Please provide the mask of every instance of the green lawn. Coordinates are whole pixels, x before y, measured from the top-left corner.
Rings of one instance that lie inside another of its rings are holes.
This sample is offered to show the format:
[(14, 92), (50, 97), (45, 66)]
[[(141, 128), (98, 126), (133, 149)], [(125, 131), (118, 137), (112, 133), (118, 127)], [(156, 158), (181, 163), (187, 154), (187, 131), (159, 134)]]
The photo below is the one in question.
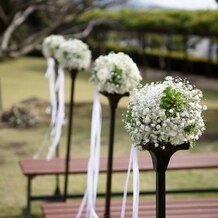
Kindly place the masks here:
[[(0, 194), (1, 198), (0, 202), (0, 218), (23, 218), (22, 208), (25, 204), (25, 196), (26, 181), (21, 171), (18, 163), (20, 159), (32, 157), (43, 140), (48, 130), (49, 121), (44, 121), (32, 128), (26, 129), (0, 128)], [(41, 58), (21, 58), (0, 63), (0, 76), (2, 87), (2, 97), (4, 110), (22, 100), (34, 97), (45, 100), (49, 100), (48, 83), (44, 76), (46, 65), (46, 61)], [(76, 90), (75, 125), (72, 145), (72, 155), (79, 156), (88, 156), (89, 152), (89, 144), (90, 124), (92, 101), (94, 87), (88, 83), (88, 79), (89, 75), (80, 73), (76, 82)], [(207, 129), (204, 135), (194, 149), (184, 152), (218, 152), (218, 133), (217, 129), (218, 117), (218, 90), (201, 87), (204, 93), (205, 99), (208, 109), (205, 114)], [(167, 188), (186, 187), (201, 187), (202, 185), (206, 187), (216, 187), (218, 183), (218, 170), (201, 170), (197, 171), (168, 172), (167, 176)], [(117, 111), (115, 143), (115, 155), (125, 154), (129, 155), (130, 145), (130, 141), (124, 129), (121, 120), (128, 98), (124, 98), (121, 102)], [(103, 156), (107, 154), (108, 131), (109, 125), (109, 112), (107, 102), (105, 98), (101, 97), (103, 104), (103, 116), (102, 145), (101, 152)], [(44, 176), (34, 179), (34, 193), (52, 193), (54, 188), (54, 178)], [(86, 176), (75, 176), (70, 178), (70, 191), (78, 193), (85, 190)], [(155, 185), (155, 178), (154, 173), (149, 173), (141, 175), (141, 189), (154, 189)], [(113, 189), (122, 191), (125, 178), (125, 174), (120, 175), (115, 175), (113, 179)], [(62, 157), (65, 153), (66, 135), (66, 125), (63, 130), (62, 138), (60, 147)], [(33, 213), (35, 218), (41, 217), (40, 203), (33, 203)], [(104, 191), (105, 187), (105, 175), (100, 175), (99, 190)], [(70, 82), (68, 75), (66, 78), (66, 103), (69, 98)], [(47, 151), (46, 148), (41, 156), (44, 157)], [(45, 108), (41, 108), (41, 113), (44, 113)], [(43, 115), (49, 119), (49, 115)], [(37, 107), (32, 109), (37, 111)], [(139, 155), (143, 155), (142, 151)]]

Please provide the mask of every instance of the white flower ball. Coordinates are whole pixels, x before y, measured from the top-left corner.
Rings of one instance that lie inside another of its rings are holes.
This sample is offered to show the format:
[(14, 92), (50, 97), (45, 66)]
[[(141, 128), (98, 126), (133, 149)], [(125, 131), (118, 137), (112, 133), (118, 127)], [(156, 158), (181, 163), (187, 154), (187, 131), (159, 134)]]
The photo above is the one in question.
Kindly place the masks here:
[(167, 77), (165, 81), (161, 83), (152, 83), (139, 88), (134, 89), (131, 93), (125, 120), (125, 128), (130, 136), (132, 141), (136, 144), (140, 146), (150, 143), (163, 148), (168, 144), (177, 146), (186, 143), (190, 143), (190, 147), (200, 137), (205, 129), (204, 121), (202, 115), (202, 111), (206, 109), (206, 106), (201, 106), (200, 101), (202, 97), (202, 92), (198, 89), (190, 85), (188, 81), (181, 82), (183, 81), (178, 78)]
[(43, 42), (42, 47), (42, 52), (44, 56), (48, 58), (49, 57), (55, 57), (55, 55), (60, 46), (65, 42), (65, 40), (63, 36), (59, 35), (51, 35), (47, 37), (46, 37)]
[(61, 66), (65, 69), (70, 70), (74, 69), (78, 70), (82, 70), (86, 69), (90, 66), (91, 60), (91, 52), (88, 47), (89, 46), (80, 40), (76, 39), (70, 39), (62, 43), (55, 56)]
[(97, 58), (94, 64), (94, 68), (93, 68), (91, 77), (90, 78), (91, 83), (92, 83), (97, 87), (99, 91), (104, 91), (110, 93), (125, 94), (123, 93), (129, 92), (139, 84), (142, 79), (142, 78), (139, 71), (137, 66), (129, 56), (121, 52), (117, 53), (111, 53), (105, 56), (101, 56)]

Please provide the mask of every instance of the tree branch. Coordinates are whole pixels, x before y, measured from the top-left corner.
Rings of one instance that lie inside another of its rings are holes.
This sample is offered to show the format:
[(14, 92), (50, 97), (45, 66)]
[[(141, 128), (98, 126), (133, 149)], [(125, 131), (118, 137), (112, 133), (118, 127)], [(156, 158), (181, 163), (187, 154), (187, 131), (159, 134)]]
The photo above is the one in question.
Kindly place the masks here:
[[(11, 14), (13, 18), (15, 14), (20, 11), (23, 11), (32, 6), (44, 6), (46, 9), (49, 3), (49, 0), (35, 0), (29, 1), (31, 0), (27, 1), (25, 0), (21, 3), (16, 3), (16, 4), (13, 8), (12, 14)], [(53, 1), (53, 5), (54, 3), (56, 1)]]
[(60, 26), (62, 22), (59, 20), (58, 20), (51, 25), (53, 26), (50, 26), (38, 32), (33, 34), (25, 39), (25, 41), (18, 47), (10, 51), (8, 55), (11, 57), (16, 57), (27, 54), (36, 48), (42, 41), (47, 35), (51, 34), (54, 30)]
[(26, 9), (23, 13), (21, 12), (17, 12), (11, 24), (12, 25), (9, 25), (4, 34), (3, 34), (1, 46), (1, 50), (3, 51), (7, 49), (10, 39), (13, 33), (16, 29), (16, 28), (22, 24), (29, 15), (30, 14), (35, 10), (35, 8), (34, 6), (30, 6), (30, 7)]
[[(73, 27), (71, 28), (66, 31), (65, 31), (62, 33), (68, 37), (79, 38), (81, 39), (87, 37), (92, 31), (95, 26), (102, 24), (107, 22), (108, 24), (108, 21), (101, 19), (103, 20), (94, 20), (90, 21), (86, 27), (83, 31), (81, 31), (81, 27), (82, 26), (77, 27), (79, 26)], [(77, 32), (79, 33), (77, 33), (73, 34), (72, 32)], [(78, 32), (79, 31), (80, 31), (82, 32)]]
[[(13, 1), (10, 11), (8, 15), (4, 10), (0, 4), (0, 19), (4, 22), (8, 22), (4, 26), (3, 34), (0, 40), (0, 58), (3, 58), (7, 56), (14, 57), (26, 54), (35, 49), (38, 44), (39, 46), (45, 36), (54, 33), (62, 33), (70, 35), (77, 38), (83, 38), (88, 36), (96, 25), (106, 22), (102, 20), (92, 20), (87, 24), (79, 26), (74, 27), (67, 30), (62, 28), (68, 25), (72, 26), (72, 23), (78, 19), (80, 15), (91, 9), (96, 8), (104, 8), (111, 4), (116, 4), (127, 0), (110, 0), (106, 1), (96, 0), (27, 0), (21, 0), (19, 1)], [(18, 31), (23, 30), (21, 26), (24, 26), (23, 34), (28, 35), (23, 37), (20, 41), (20, 36)], [(32, 26), (38, 17), (40, 26)], [(29, 19), (29, 17), (33, 12), (34, 16)], [(37, 10), (37, 13), (34, 12)], [(25, 21), (25, 25), (23, 24)], [(74, 32), (77, 31), (78, 33)]]

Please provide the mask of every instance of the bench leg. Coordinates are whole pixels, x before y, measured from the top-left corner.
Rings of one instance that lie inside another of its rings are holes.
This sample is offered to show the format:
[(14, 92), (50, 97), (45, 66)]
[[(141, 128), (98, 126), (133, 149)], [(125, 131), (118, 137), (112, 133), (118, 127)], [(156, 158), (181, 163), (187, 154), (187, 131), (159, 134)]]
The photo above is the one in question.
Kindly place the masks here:
[(32, 217), (31, 214), (31, 183), (32, 177), (30, 176), (28, 176), (27, 181), (27, 193), (25, 194), (27, 194), (26, 198), (27, 196), (26, 208), (24, 209), (24, 213), (26, 218), (30, 218)]
[(59, 174), (56, 174), (56, 187), (54, 193), (55, 196), (61, 196), (60, 185)]

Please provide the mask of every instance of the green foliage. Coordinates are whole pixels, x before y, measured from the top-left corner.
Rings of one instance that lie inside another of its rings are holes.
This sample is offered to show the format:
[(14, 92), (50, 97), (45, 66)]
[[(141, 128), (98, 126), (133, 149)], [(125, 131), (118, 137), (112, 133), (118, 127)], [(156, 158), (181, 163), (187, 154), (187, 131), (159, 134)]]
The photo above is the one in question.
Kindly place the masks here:
[(119, 27), (125, 28), (129, 30), (131, 29), (135, 31), (157, 32), (174, 33), (186, 34), (209, 35), (218, 35), (218, 15), (217, 11), (211, 11), (207, 10), (201, 11), (166, 10), (136, 10), (122, 9), (124, 10), (108, 11), (100, 10), (96, 10), (90, 11), (81, 17), (81, 21), (86, 21), (95, 18), (95, 19), (99, 18), (101, 19), (113, 21), (108, 24), (104, 24), (104, 28)]
[(184, 107), (185, 103), (183, 95), (178, 91), (177, 90), (172, 88), (173, 87), (168, 87), (164, 90), (163, 94), (164, 93), (163, 97), (161, 98), (161, 102), (160, 106), (164, 109), (166, 110), (166, 115), (168, 116), (173, 113), (170, 113), (170, 109), (174, 109), (173, 110), (174, 113), (179, 111)]
[[(135, 126), (135, 123), (132, 118), (132, 108), (130, 104), (126, 112), (124, 121), (127, 123), (129, 123), (133, 126)], [(124, 114), (123, 115), (124, 117)]]
[(119, 86), (121, 81), (122, 69), (121, 69), (116, 65), (115, 64), (113, 71), (112, 77), (111, 77), (109, 81), (108, 79), (108, 82)]
[(195, 130), (196, 124), (194, 123), (186, 127), (184, 128), (186, 129), (184, 129), (187, 134), (188, 132), (188, 134)]

